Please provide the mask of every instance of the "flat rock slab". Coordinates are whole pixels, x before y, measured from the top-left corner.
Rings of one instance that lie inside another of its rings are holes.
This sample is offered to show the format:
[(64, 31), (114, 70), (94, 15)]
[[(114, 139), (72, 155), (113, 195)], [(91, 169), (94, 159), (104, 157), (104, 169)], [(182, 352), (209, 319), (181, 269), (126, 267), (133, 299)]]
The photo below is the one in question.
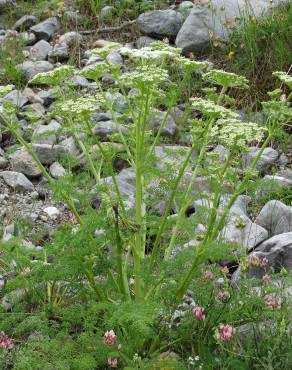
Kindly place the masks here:
[(220, 39), (226, 40), (232, 28), (237, 26), (236, 18), (246, 15), (251, 15), (258, 18), (266, 12), (280, 5), (289, 3), (289, 0), (256, 0), (252, 1), (240, 0), (216, 0), (204, 1), (204, 0), (199, 2), (201, 4), (194, 7), (181, 28), (176, 39), (176, 46), (183, 49), (183, 53), (194, 52), (200, 52), (210, 46), (210, 41), (213, 39), (217, 40)]

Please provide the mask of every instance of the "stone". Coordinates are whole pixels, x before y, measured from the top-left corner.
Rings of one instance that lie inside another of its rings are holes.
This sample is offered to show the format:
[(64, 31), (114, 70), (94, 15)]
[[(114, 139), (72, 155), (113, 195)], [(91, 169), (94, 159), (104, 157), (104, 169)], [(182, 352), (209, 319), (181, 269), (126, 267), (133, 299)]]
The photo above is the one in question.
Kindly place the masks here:
[(13, 90), (3, 97), (3, 99), (5, 102), (9, 102), (15, 105), (20, 108), (22, 108), (28, 101), (27, 97), (26, 97), (18, 90)]
[[(36, 37), (33, 33), (29, 32), (23, 32), (19, 34), (23, 41), (25, 46), (31, 46), (35, 44), (36, 42)], [(26, 50), (24, 50), (23, 53), (25, 52), (26, 53), (29, 55), (29, 52)]]
[(122, 113), (126, 110), (127, 106), (128, 106), (126, 98), (120, 93), (119, 92), (115, 93), (106, 92), (105, 96), (108, 101), (112, 104), (112, 108), (115, 112)]
[(5, 169), (8, 165), (8, 160), (5, 158), (1, 156), (0, 157), (0, 169)]
[(292, 206), (287, 206), (283, 203), (276, 200), (272, 200), (266, 203), (257, 217), (255, 223), (263, 227), (268, 230), (270, 238), (272, 236), (289, 232), (292, 232)]
[(32, 79), (35, 75), (42, 72), (46, 72), (50, 71), (54, 69), (54, 67), (50, 62), (46, 61), (26, 61), (22, 63), (16, 66), (16, 67), (19, 71), (23, 72), (27, 80), (28, 80)]
[(157, 133), (159, 129), (162, 124), (164, 125), (161, 131), (161, 136), (173, 138), (177, 133), (178, 129), (176, 124), (175, 124), (174, 120), (169, 114), (167, 118), (166, 117), (167, 113), (162, 111), (157, 111), (157, 110), (153, 112), (152, 113), (148, 121), (149, 128), (150, 127), (153, 131), (154, 135), (157, 134)]
[(123, 64), (123, 59), (119, 52), (115, 50), (114, 50), (110, 52), (106, 59), (109, 64), (115, 65), (119, 65)]
[[(263, 174), (267, 172), (271, 167), (273, 165), (277, 162), (279, 155), (278, 151), (272, 148), (265, 148), (257, 164), (257, 169)], [(260, 149), (256, 147), (251, 147), (250, 149), (249, 147), (249, 152), (243, 156), (243, 165), (244, 167), (248, 167), (256, 157), (258, 154)]]
[(68, 46), (64, 43), (60, 44), (56, 44), (53, 49), (53, 50), (50, 51), (48, 55), (48, 58), (51, 63), (62, 62), (67, 61), (69, 58), (69, 50)]
[(32, 136), (32, 140), (34, 143), (41, 144), (48, 144), (52, 145), (56, 143), (57, 139), (57, 133), (61, 130), (61, 126), (57, 121), (53, 120), (47, 125), (39, 125), (34, 131)]
[[(115, 122), (111, 120), (107, 120), (109, 121), (101, 121), (96, 124), (92, 130), (93, 133), (98, 136), (101, 140), (105, 141), (105, 140), (109, 139), (109, 136), (118, 132)], [(121, 126), (121, 130), (124, 135), (128, 134), (127, 133), (127, 131), (125, 127), (123, 126)]]
[(79, 153), (75, 145), (68, 141), (65, 141), (65, 143), (63, 142), (59, 144), (54, 145), (46, 144), (34, 144), (32, 145), (41, 163), (44, 164), (50, 165), (58, 160), (58, 159), (63, 158), (67, 156), (72, 156), (74, 157), (79, 154)]
[(274, 182), (278, 187), (284, 187), (288, 188), (292, 187), (292, 179), (288, 179), (282, 176), (273, 175), (265, 175), (263, 179), (265, 180), (269, 180), (267, 181), (272, 182), (270, 181)]
[(47, 214), (49, 218), (54, 220), (57, 219), (60, 214), (60, 211), (55, 207), (48, 207), (43, 210), (43, 212)]
[(183, 49), (183, 53), (196, 52), (201, 52), (210, 47), (211, 41), (220, 39), (227, 40), (229, 35), (236, 23), (237, 19), (250, 14), (258, 18), (268, 11), (282, 4), (287, 3), (287, 0), (276, 0), (272, 1), (266, 0), (261, 0), (250, 2), (245, 1), (247, 0), (210, 0), (195, 6), (194, 6), (177, 35), (176, 42), (175, 40), (176, 46)]
[(221, 163), (224, 163), (226, 160), (228, 156), (229, 152), (230, 151), (223, 146), (219, 144), (219, 145), (216, 146), (213, 151), (215, 153), (218, 155), (218, 158)]
[(86, 78), (82, 76), (76, 76), (78, 75), (74, 76), (73, 76), (70, 81), (73, 85), (75, 87), (87, 88), (91, 88), (93, 86)]
[(116, 12), (116, 9), (112, 6), (104, 6), (100, 11), (99, 15), (100, 19), (104, 21), (108, 20), (112, 18)]
[(4, 172), (0, 172), (0, 177), (2, 177), (6, 184), (12, 188), (17, 191), (24, 192), (30, 192), (34, 190), (34, 186), (33, 185), (22, 173), (11, 171), (2, 171)]
[(56, 96), (54, 90), (52, 89), (48, 89), (50, 90), (42, 90), (37, 93), (37, 96), (41, 99), (43, 100), (43, 104), (46, 106), (50, 105), (51, 104), (56, 100)]
[(27, 151), (23, 149), (19, 149), (12, 154), (10, 156), (10, 160), (11, 166), (13, 171), (21, 173), (25, 175), (29, 178), (35, 178), (41, 176), (42, 172), (33, 158)]
[(289, 163), (289, 159), (286, 155), (282, 153), (279, 158), (279, 165), (281, 166), (285, 166)]
[(30, 103), (38, 103), (43, 105), (44, 104), (44, 100), (42, 99), (36, 94), (34, 92), (31, 88), (26, 87), (22, 92), (23, 95), (27, 98)]
[(193, 3), (190, 1), (182, 1), (184, 2), (180, 3), (177, 10), (183, 15), (184, 20), (188, 17), (191, 12), (191, 11), (194, 7), (194, 3)]
[(156, 10), (144, 13), (143, 13), (138, 17), (137, 22), (138, 29), (144, 34), (148, 36), (160, 38), (167, 37), (171, 39), (175, 38), (181, 28), (183, 24), (183, 17), (180, 13), (173, 10)]
[(52, 163), (49, 169), (50, 173), (53, 178), (58, 179), (66, 174), (66, 171), (63, 166), (59, 163), (57, 162), (53, 162), (55, 163)]
[(60, 26), (57, 18), (55, 17), (51, 17), (40, 23), (30, 28), (30, 31), (34, 33), (38, 41), (39, 40), (46, 40), (46, 41), (50, 40), (53, 35), (59, 30)]
[(76, 46), (76, 47), (80, 45), (81, 44), (83, 40), (83, 36), (79, 33), (74, 31), (72, 31), (64, 34), (59, 37), (59, 43), (64, 43), (70, 48)]
[(142, 36), (138, 38), (135, 43), (137, 49), (140, 49), (144, 47), (147, 47), (152, 43), (156, 41), (157, 40), (148, 36)]
[(12, 29), (18, 31), (25, 31), (36, 24), (37, 24), (37, 19), (35, 16), (31, 15), (25, 15), (16, 21), (17, 22), (13, 25)]
[(29, 59), (33, 61), (42, 61), (47, 60), (49, 54), (53, 49), (53, 48), (48, 42), (44, 40), (41, 40), (31, 47), (30, 52)]

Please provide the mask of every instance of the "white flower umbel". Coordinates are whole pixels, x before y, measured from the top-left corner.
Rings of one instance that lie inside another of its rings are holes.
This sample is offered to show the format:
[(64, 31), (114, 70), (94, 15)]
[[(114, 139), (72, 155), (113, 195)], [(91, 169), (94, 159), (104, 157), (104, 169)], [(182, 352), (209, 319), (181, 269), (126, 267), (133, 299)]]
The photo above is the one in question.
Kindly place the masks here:
[(182, 56), (177, 56), (175, 59), (176, 63), (185, 69), (186, 70), (192, 72), (196, 72), (200, 70), (204, 69), (210, 66), (211, 64), (207, 61), (196, 61), (186, 58)]
[(92, 80), (97, 80), (103, 75), (109, 72), (109, 66), (107, 63), (103, 62), (102, 62), (90, 67), (86, 68), (78, 73), (79, 75)]
[(6, 95), (14, 89), (14, 85), (7, 85), (5, 86), (0, 86), (0, 97), (2, 97)]
[(89, 95), (84, 95), (86, 96), (79, 97), (75, 99), (68, 99), (63, 102), (58, 104), (57, 109), (61, 114), (68, 115), (66, 114), (73, 116), (73, 117), (77, 117), (81, 115), (89, 114), (94, 112), (101, 108), (101, 107), (104, 103), (104, 98), (100, 95), (91, 96)]
[(216, 85), (219, 85), (225, 88), (233, 87), (235, 88), (244, 89), (248, 88), (248, 81), (245, 77), (236, 75), (237, 74), (227, 72), (220, 70), (215, 69), (203, 75), (204, 80)]
[(200, 98), (190, 98), (193, 107), (204, 114), (204, 115), (215, 118), (232, 118), (234, 119), (239, 118), (239, 114), (238, 114), (211, 101)]
[(136, 87), (140, 88), (144, 85), (151, 86), (155, 87), (167, 81), (168, 81), (169, 77), (168, 72), (164, 69), (160, 67), (152, 65), (145, 65), (137, 67), (133, 72), (126, 73), (121, 77), (126, 86), (132, 87)]
[(272, 75), (277, 77), (283, 82), (291, 89), (292, 89), (292, 76), (291, 76), (284, 72), (278, 71), (277, 71), (273, 73), (274, 74)]
[(101, 48), (98, 48), (87, 51), (87, 54), (92, 55), (99, 56), (103, 58), (106, 58), (113, 49), (117, 49), (121, 47), (121, 44), (119, 43), (113, 42), (109, 42), (107, 45)]
[(160, 60), (158, 61), (164, 60), (168, 58), (173, 58), (177, 55), (176, 54), (170, 51), (164, 50), (154, 50), (150, 47), (146, 47), (139, 49), (130, 49), (125, 47), (120, 50), (121, 54), (130, 58), (130, 59), (137, 60), (152, 60), (150, 61)]
[(244, 122), (234, 119), (219, 119), (216, 124), (211, 130), (211, 134), (212, 138), (227, 147), (236, 147), (242, 149), (246, 148), (250, 142), (260, 142), (263, 138), (266, 132), (267, 132), (266, 128), (261, 127), (257, 124), (252, 122)]
[(36, 74), (29, 82), (29, 84), (42, 84), (53, 85), (57, 85), (63, 82), (75, 74), (75, 70), (74, 67), (65, 65), (48, 72), (44, 72)]

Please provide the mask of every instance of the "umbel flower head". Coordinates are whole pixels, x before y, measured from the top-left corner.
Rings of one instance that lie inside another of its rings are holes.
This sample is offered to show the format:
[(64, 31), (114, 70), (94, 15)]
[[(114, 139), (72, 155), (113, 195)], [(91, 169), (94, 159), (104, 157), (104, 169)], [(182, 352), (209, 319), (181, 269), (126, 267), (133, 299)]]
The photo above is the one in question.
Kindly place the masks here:
[(130, 49), (125, 47), (120, 50), (121, 54), (130, 58), (130, 59), (137, 60), (142, 60), (161, 61), (167, 59), (174, 58), (177, 54), (171, 51), (167, 50), (155, 50), (150, 47), (146, 47), (139, 49)]
[(95, 96), (87, 95), (73, 99), (68, 99), (58, 104), (57, 109), (61, 114), (74, 116), (78, 116), (92, 113), (98, 110), (102, 105), (105, 101), (103, 97), (100, 94)]
[(228, 109), (216, 104), (215, 103), (205, 99), (199, 98), (190, 98), (193, 107), (204, 114), (204, 115), (215, 118), (230, 118), (234, 119), (239, 118), (239, 114), (236, 113)]
[(84, 69), (78, 73), (79, 75), (92, 80), (97, 80), (103, 75), (109, 72), (109, 66), (107, 63), (103, 62), (99, 63), (96, 64), (96, 65)]
[(258, 126), (258, 124), (250, 122), (244, 122), (234, 119), (219, 119), (211, 131), (211, 136), (220, 143), (226, 146), (231, 147), (246, 148), (247, 144), (253, 141), (259, 142), (262, 140), (266, 130), (265, 128)]
[(283, 82), (291, 89), (292, 89), (292, 76), (291, 76), (284, 72), (278, 71), (277, 71), (273, 73), (274, 74), (272, 75), (277, 77)]
[(0, 97), (2, 97), (6, 95), (14, 89), (14, 85), (7, 85), (5, 86), (0, 86)]
[(98, 48), (90, 50), (87, 53), (91, 55), (99, 56), (105, 59), (113, 49), (117, 49), (121, 47), (121, 44), (119, 43), (113, 42), (109, 42), (107, 45), (101, 48)]
[(215, 69), (203, 75), (204, 80), (216, 85), (219, 85), (226, 88), (232, 87), (241, 89), (245, 89), (248, 88), (248, 81), (245, 77), (236, 75), (237, 74), (227, 72), (220, 70)]
[(144, 86), (153, 87), (157, 86), (167, 81), (168, 81), (169, 77), (168, 72), (164, 69), (160, 67), (152, 65), (143, 65), (137, 67), (134, 71), (126, 73), (122, 76), (122, 80), (123, 80), (126, 86), (132, 87), (136, 87), (140, 88)]
[(42, 84), (53, 85), (57, 85), (63, 82), (70, 77), (71, 77), (75, 74), (75, 70), (74, 67), (65, 65), (48, 72), (44, 72), (36, 74), (29, 82), (29, 84)]

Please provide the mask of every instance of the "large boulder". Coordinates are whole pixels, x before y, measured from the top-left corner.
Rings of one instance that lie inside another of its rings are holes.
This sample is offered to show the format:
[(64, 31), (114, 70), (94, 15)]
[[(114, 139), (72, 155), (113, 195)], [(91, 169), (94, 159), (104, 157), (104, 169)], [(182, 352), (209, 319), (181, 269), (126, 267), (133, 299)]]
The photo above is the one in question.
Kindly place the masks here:
[(209, 47), (211, 39), (221, 39), (226, 40), (233, 26), (236, 26), (236, 18), (251, 14), (252, 16), (259, 17), (264, 13), (282, 4), (288, 3), (288, 0), (273, 0), (275, 1), (265, 0), (250, 1), (242, 0), (211, 0), (209, 1), (202, 1), (201, 4), (194, 7), (184, 23), (177, 36), (176, 41), (176, 46), (182, 48), (185, 53), (190, 52), (199, 52)]
[(141, 32), (146, 35), (159, 38), (168, 37), (172, 39), (175, 38), (183, 24), (183, 17), (180, 13), (173, 10), (156, 10), (148, 12), (142, 14), (138, 17), (137, 22), (138, 27)]

